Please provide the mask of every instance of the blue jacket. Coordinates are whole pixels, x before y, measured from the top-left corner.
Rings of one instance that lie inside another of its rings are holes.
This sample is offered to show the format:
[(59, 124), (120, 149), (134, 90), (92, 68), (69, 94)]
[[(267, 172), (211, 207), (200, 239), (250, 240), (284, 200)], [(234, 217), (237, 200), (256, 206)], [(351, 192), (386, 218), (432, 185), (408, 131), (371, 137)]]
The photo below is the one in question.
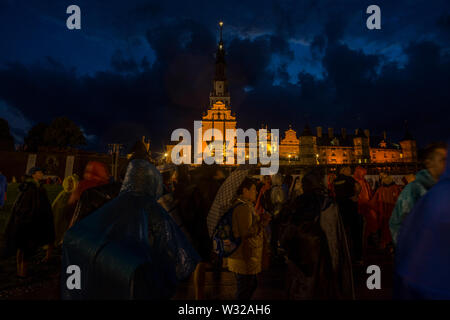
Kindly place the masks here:
[(450, 299), (450, 254), (449, 250), (450, 234), (450, 161), (448, 161), (446, 171), (437, 184), (418, 201), (413, 209), (405, 219), (397, 238), (398, 242), (395, 252), (394, 297), (402, 299)]
[(420, 171), (416, 174), (416, 179), (412, 182), (407, 185), (401, 193), (397, 201), (389, 222), (389, 226), (394, 244), (398, 243), (397, 242), (397, 236), (400, 228), (404, 219), (411, 211), (418, 200), (425, 195), (425, 194), (437, 181), (432, 177), (428, 171), (424, 169)]
[[(157, 202), (163, 191), (162, 177), (155, 167), (146, 160), (133, 160), (129, 165), (119, 196), (77, 223), (65, 233), (63, 244), (61, 283), (61, 295), (63, 299), (169, 299), (174, 293), (178, 282), (188, 277), (196, 267), (199, 257), (176, 224), (168, 214)], [(67, 284), (71, 275), (67, 273), (67, 268), (72, 265), (79, 266), (81, 273), (81, 286), (80, 290), (69, 288)]]

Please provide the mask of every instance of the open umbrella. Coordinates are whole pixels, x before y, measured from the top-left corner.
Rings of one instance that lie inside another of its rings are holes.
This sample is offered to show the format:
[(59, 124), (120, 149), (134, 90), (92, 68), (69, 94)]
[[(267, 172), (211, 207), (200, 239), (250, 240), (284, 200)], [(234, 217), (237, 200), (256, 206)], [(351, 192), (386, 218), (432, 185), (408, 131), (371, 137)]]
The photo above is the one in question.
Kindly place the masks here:
[(251, 166), (249, 165), (241, 165), (232, 172), (219, 189), (217, 193), (207, 217), (207, 223), (209, 235), (212, 236), (214, 230), (218, 223), (220, 219), (231, 207), (237, 196), (237, 190), (244, 180), (249, 173)]

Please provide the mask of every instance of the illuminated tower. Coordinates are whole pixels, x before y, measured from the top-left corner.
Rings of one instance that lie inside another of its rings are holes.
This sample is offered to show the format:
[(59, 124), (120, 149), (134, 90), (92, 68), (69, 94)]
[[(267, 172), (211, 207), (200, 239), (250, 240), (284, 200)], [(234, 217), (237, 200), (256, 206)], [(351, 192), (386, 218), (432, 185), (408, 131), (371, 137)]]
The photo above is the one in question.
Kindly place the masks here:
[[(236, 117), (231, 111), (230, 97), (226, 75), (225, 50), (222, 36), (223, 22), (219, 22), (220, 32), (220, 39), (218, 45), (216, 56), (215, 71), (215, 77), (214, 75), (212, 90), (210, 94), (210, 102), (207, 110), (202, 117), (202, 135), (204, 135), (205, 131), (212, 128), (217, 129), (221, 132), (225, 142), (226, 139), (226, 129), (236, 129)], [(206, 148), (208, 144), (207, 142), (203, 141), (202, 146), (202, 151)]]

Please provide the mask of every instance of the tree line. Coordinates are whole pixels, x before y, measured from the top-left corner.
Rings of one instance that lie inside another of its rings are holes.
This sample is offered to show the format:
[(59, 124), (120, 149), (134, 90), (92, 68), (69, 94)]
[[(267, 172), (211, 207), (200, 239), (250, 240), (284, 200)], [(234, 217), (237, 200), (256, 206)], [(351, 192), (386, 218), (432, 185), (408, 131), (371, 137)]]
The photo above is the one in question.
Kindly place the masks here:
[[(30, 129), (24, 139), (23, 150), (26, 151), (37, 152), (39, 147), (48, 147), (61, 149), (74, 148), (82, 145), (86, 145), (86, 138), (80, 127), (71, 120), (66, 117), (57, 117), (49, 124), (43, 122), (39, 122)], [(7, 151), (14, 151), (14, 138), (11, 133), (9, 123), (4, 119), (0, 118), (0, 150)]]

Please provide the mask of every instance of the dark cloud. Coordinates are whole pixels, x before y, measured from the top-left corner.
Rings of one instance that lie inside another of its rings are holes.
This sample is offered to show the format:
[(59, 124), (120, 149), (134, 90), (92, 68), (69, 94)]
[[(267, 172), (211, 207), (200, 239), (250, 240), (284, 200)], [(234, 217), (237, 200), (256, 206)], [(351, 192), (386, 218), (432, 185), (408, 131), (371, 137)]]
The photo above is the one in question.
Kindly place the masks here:
[[(37, 45), (30, 49), (24, 32), (16, 39), (10, 35), (5, 36), (9, 43), (7, 59), (0, 56), (0, 98), (33, 122), (46, 121), (58, 116), (67, 116), (80, 124), (89, 135), (95, 135), (99, 146), (114, 142), (130, 144), (143, 135), (152, 137), (152, 148), (160, 148), (169, 139), (171, 130), (179, 127), (192, 128), (194, 120), (198, 120), (207, 106), (212, 83), (218, 31), (216, 22), (222, 17), (225, 21), (224, 37), (233, 111), (237, 113), (239, 128), (259, 127), (262, 122), (284, 131), (290, 123), (301, 133), (306, 118), (312, 127), (317, 125), (349, 128), (366, 127), (375, 132), (386, 129), (399, 138), (402, 134), (404, 120), (409, 120), (410, 128), (422, 143), (450, 135), (447, 124), (449, 99), (449, 40), (442, 35), (448, 31), (448, 2), (433, 3), (396, 1), (381, 1), (383, 30), (375, 32), (368, 31), (365, 25), (367, 3), (359, 1), (270, 1), (254, 2), (232, 1), (224, 3), (204, 2), (201, 7), (182, 1), (164, 2), (136, 1), (107, 3), (80, 1), (85, 27), (76, 39), (75, 33), (56, 33), (67, 53), (80, 52), (66, 59), (64, 55), (43, 51)], [(57, 27), (58, 32), (63, 32), (65, 20), (65, 2), (31, 1), (27, 11), (22, 3), (15, 8), (10, 2), (0, 17), (8, 21), (19, 16), (18, 12), (35, 12), (41, 22)], [(392, 46), (397, 47), (406, 58), (403, 64), (398, 63), (398, 56), (385, 57), (383, 51)], [(323, 74), (306, 73), (304, 66), (308, 62), (322, 67)], [(293, 66), (300, 71), (295, 83), (289, 82)], [(292, 48), (300, 43), (307, 53), (299, 55)], [(97, 68), (100, 57), (105, 57), (107, 69)], [(88, 67), (90, 72), (79, 72), (80, 64)], [(41, 37), (46, 40), (48, 28), (42, 28)], [(36, 23), (35, 35), (39, 33), (40, 24)], [(21, 58), (10, 62), (19, 52)], [(22, 58), (29, 52), (29, 59)]]
[[(113, 55), (111, 59), (111, 65), (114, 71), (116, 71), (120, 73), (125, 72), (134, 72), (138, 71), (138, 65), (134, 59), (132, 58), (126, 58), (122, 52), (123, 51), (117, 50)], [(147, 65), (148, 67), (148, 61), (147, 63), (146, 67)]]

